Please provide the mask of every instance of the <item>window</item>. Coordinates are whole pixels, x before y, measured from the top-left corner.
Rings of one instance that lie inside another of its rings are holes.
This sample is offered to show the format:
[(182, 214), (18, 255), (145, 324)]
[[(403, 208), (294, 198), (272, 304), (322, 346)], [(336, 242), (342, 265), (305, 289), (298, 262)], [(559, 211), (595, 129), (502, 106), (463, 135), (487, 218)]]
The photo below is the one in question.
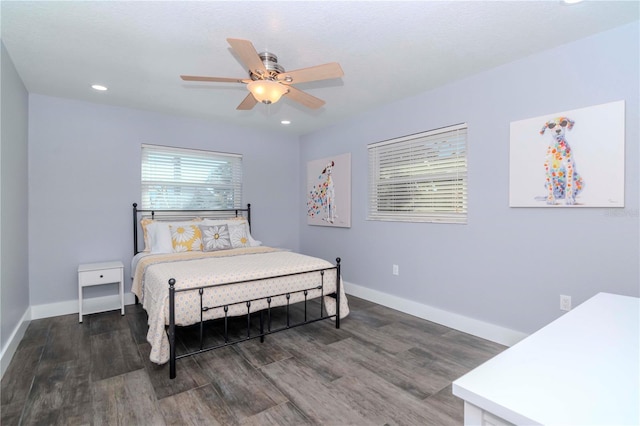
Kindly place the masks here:
[(467, 223), (467, 169), (466, 152), (467, 124), (460, 124), (449, 127), (407, 136), (368, 145), (369, 169), (369, 220), (455, 223)]
[(242, 208), (242, 156), (238, 154), (231, 154), (148, 145), (142, 145), (141, 176), (141, 209), (192, 210), (211, 209)]

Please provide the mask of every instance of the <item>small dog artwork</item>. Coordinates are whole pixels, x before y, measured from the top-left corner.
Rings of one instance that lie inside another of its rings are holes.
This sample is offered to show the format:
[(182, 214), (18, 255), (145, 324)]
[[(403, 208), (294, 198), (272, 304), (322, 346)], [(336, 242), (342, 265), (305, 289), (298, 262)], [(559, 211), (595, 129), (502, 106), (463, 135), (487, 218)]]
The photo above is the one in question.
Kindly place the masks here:
[(577, 169), (573, 151), (567, 140), (566, 132), (572, 130), (575, 124), (575, 121), (563, 116), (547, 121), (539, 132), (543, 136), (547, 131), (551, 140), (546, 152), (546, 159), (544, 163), (545, 176), (546, 202), (549, 205), (555, 205), (564, 201), (564, 205), (576, 205), (576, 199), (584, 188), (585, 184)]
[(616, 101), (608, 103), (569, 110), (563, 110), (510, 122), (509, 137), (509, 207), (562, 208), (624, 207), (625, 193), (625, 101)]
[(351, 226), (351, 153), (346, 153), (307, 161), (306, 186), (307, 225), (330, 227), (338, 227), (347, 228)]
[(311, 217), (317, 217), (321, 216), (323, 221), (333, 224), (337, 218), (337, 210), (336, 201), (334, 180), (332, 176), (335, 163), (333, 160), (327, 164), (318, 177), (318, 184), (314, 185), (309, 194), (308, 205), (308, 215)]

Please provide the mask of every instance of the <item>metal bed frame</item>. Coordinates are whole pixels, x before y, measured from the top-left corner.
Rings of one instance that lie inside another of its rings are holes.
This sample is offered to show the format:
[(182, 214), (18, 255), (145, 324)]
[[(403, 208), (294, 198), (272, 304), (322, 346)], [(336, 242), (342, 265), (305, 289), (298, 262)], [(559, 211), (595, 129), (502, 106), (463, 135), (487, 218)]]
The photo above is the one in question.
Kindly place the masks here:
[[(266, 335), (327, 319), (335, 318), (335, 328), (340, 329), (340, 295), (341, 259), (337, 257), (335, 266), (326, 268), (280, 275), (257, 279), (245, 280), (221, 284), (215, 284), (185, 289), (175, 288), (176, 280), (172, 278), (168, 280), (169, 304), (169, 324), (166, 328), (170, 346), (170, 379), (174, 379), (176, 375), (176, 360), (257, 338), (263, 343)], [(210, 306), (205, 306), (203, 302), (204, 294), (208, 288), (255, 282), (270, 279), (304, 275), (307, 274), (320, 274), (320, 284), (314, 287), (242, 301), (226, 305)], [(191, 352), (176, 355), (176, 344), (175, 301), (176, 293), (198, 291), (200, 302), (199, 340), (199, 348)], [(159, 210), (137, 209), (137, 203), (133, 203), (133, 232), (134, 254), (139, 253), (138, 228), (140, 218), (145, 215), (157, 220), (203, 216), (224, 218), (230, 215), (246, 217), (250, 230), (251, 224), (251, 205), (247, 204), (247, 208), (212, 210)], [(223, 308), (224, 314), (224, 343), (205, 347), (204, 342), (204, 313), (210, 310)], [(228, 329), (228, 306), (245, 305), (247, 310), (246, 336), (235, 340), (229, 340)], [(272, 329), (272, 298), (284, 296), (286, 299), (285, 309), (286, 315), (286, 325)], [(290, 302), (291, 294), (303, 293), (304, 299), (304, 320), (291, 323), (290, 308)], [(320, 317), (309, 319), (307, 313), (308, 293), (313, 290), (320, 290)], [(259, 311), (259, 333), (251, 335), (251, 304), (258, 301), (265, 301), (268, 307)], [(336, 269), (336, 292), (324, 295), (324, 280), (325, 272)], [(336, 299), (336, 313), (332, 315), (327, 315), (323, 308), (322, 299), (325, 295)], [(267, 317), (265, 330), (265, 312)]]

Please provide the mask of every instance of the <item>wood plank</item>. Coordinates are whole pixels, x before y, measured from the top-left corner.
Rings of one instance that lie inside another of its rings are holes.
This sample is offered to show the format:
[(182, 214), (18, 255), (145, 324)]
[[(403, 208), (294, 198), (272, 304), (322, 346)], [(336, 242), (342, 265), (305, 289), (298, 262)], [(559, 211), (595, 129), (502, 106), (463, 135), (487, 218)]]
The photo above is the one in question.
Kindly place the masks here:
[(451, 328), (402, 312), (379, 305), (376, 305), (368, 310), (369, 311), (386, 317), (394, 323), (398, 323), (422, 332), (435, 335), (442, 335), (452, 330)]
[(292, 355), (278, 344), (279, 340), (279, 334), (277, 335), (270, 335), (265, 337), (265, 340), (262, 344), (259, 339), (254, 339), (238, 345), (234, 345), (233, 348), (236, 352), (245, 358), (252, 366), (256, 368), (291, 357)]
[(412, 348), (407, 351), (397, 354), (398, 358), (414, 364), (428, 375), (434, 383), (435, 389), (441, 389), (450, 384), (454, 380), (467, 373), (470, 369), (459, 364), (450, 359), (443, 357), (438, 357), (426, 351), (419, 348)]
[(427, 409), (431, 417), (438, 421), (433, 424), (444, 425), (462, 425), (464, 422), (464, 401), (452, 394), (452, 385), (450, 384), (437, 393), (431, 396), (424, 401), (426, 409)]
[(427, 331), (407, 327), (400, 323), (394, 323), (380, 328), (379, 331), (393, 336), (397, 339), (407, 344), (412, 343), (412, 347), (417, 347), (437, 358), (445, 358), (450, 359), (454, 362), (469, 369), (474, 368), (497, 354), (506, 348), (506, 347), (472, 336), (451, 329), (447, 333), (440, 335), (433, 334)]
[[(44, 347), (45, 339), (40, 342), (40, 346), (35, 346), (31, 342), (24, 345), (20, 344), (13, 357), (0, 383), (0, 425), (18, 425), (27, 399), (29, 395), (34, 378)], [(25, 337), (29, 330), (28, 327)]]
[(136, 345), (130, 330), (117, 330), (90, 336), (91, 360), (91, 377), (94, 382), (143, 368), (144, 366)]
[(241, 419), (252, 416), (262, 411), (287, 401), (277, 388), (246, 360), (231, 348), (227, 347), (195, 356), (197, 362), (209, 376), (212, 384), (216, 390), (223, 398), (233, 412), (236, 418)]
[(165, 424), (151, 383), (144, 369), (140, 369), (110, 378), (93, 382), (91, 386), (92, 406), (92, 425), (141, 425), (160, 426)]
[(17, 402), (2, 404), (0, 407), (0, 424), (5, 426), (9, 426), (20, 425), (21, 418), (24, 407), (24, 401), (17, 401)]
[(35, 346), (42, 347), (46, 341), (51, 327), (51, 322), (46, 319), (40, 319), (31, 321), (25, 332), (25, 334), (20, 342), (16, 351), (28, 347)]
[(89, 325), (91, 335), (99, 334), (116, 330), (129, 330), (129, 325), (127, 320), (123, 318), (119, 310), (113, 311), (92, 314), (84, 316), (83, 321), (87, 321)]
[(87, 424), (91, 422), (91, 401), (90, 382), (87, 367), (81, 363), (74, 360), (60, 363), (41, 363), (35, 376), (31, 391), (25, 405), (22, 423), (27, 425), (34, 424), (61, 425), (68, 424)]
[(13, 403), (24, 403), (29, 393), (44, 347), (45, 346), (33, 346), (29, 345), (19, 349), (15, 353), (0, 383), (0, 402), (2, 406)]
[[(381, 378), (353, 376), (346, 376), (337, 380), (330, 385), (330, 391), (344, 399), (345, 403), (358, 412), (365, 420), (358, 424), (403, 425), (438, 425), (429, 418), (429, 413), (425, 408), (423, 401), (405, 392), (401, 392), (384, 382)], [(340, 419), (339, 413), (335, 413), (336, 419)]]
[(279, 362), (270, 364), (262, 368), (262, 371), (303, 414), (313, 422), (320, 424), (363, 425), (372, 423), (348, 401), (344, 394), (333, 391), (328, 387), (325, 379), (318, 376), (314, 369), (307, 366), (294, 358), (289, 358)]
[(269, 425), (288, 426), (298, 426), (311, 425), (315, 424), (302, 413), (296, 406), (289, 402), (288, 402), (268, 409), (251, 417), (244, 419), (240, 424), (244, 426), (258, 426)]
[(178, 372), (177, 377), (173, 380), (169, 378), (169, 364), (158, 365), (148, 360), (151, 349), (151, 344), (145, 343), (138, 346), (141, 356), (145, 360), (144, 365), (155, 392), (156, 397), (160, 400), (169, 396), (190, 390), (208, 384), (210, 381), (208, 376), (196, 362), (193, 357), (186, 358), (181, 360), (178, 365)]
[(352, 295), (347, 294), (348, 302), (351, 311), (359, 311), (369, 309), (378, 306), (380, 306), (375, 303)]
[(351, 311), (348, 317), (349, 321), (354, 321), (362, 324), (372, 328), (378, 328), (396, 321), (397, 320), (393, 316), (389, 315), (389, 309), (378, 311), (374, 309), (368, 309), (364, 310), (357, 310)]
[(41, 362), (52, 365), (65, 362), (74, 362), (79, 363), (84, 367), (88, 368), (90, 361), (89, 343), (90, 333), (90, 328), (85, 324), (78, 323), (78, 316), (73, 314), (52, 318), (51, 324), (42, 356)]
[(360, 322), (356, 320), (348, 322), (348, 316), (343, 323), (345, 331), (353, 338), (364, 343), (372, 344), (389, 353), (397, 353), (405, 351), (414, 346), (412, 340), (400, 339), (395, 335), (385, 330), (386, 325), (379, 328), (373, 328), (365, 323)]
[(233, 412), (212, 385), (208, 385), (164, 398), (159, 403), (161, 412), (165, 420), (168, 425), (191, 425), (196, 426), (207, 425), (212, 426), (238, 424), (238, 420), (235, 416)]
[[(322, 344), (327, 345), (344, 339), (352, 336), (352, 334), (346, 326), (339, 329), (335, 329), (335, 322), (331, 320), (325, 320), (298, 327), (295, 329), (301, 336), (305, 336)], [(342, 325), (346, 319), (340, 324)]]
[(381, 350), (374, 345), (351, 339), (347, 339), (330, 346), (340, 352), (339, 357), (349, 361), (353, 366), (351, 375), (356, 375), (363, 380), (370, 381), (378, 377), (387, 382), (392, 387), (397, 387), (397, 391), (401, 390), (417, 399), (422, 399), (437, 392), (450, 381), (441, 378), (428, 369), (422, 368), (414, 363), (408, 362), (397, 356)]
[(279, 334), (273, 337), (278, 339), (278, 345), (284, 348), (291, 356), (314, 370), (318, 376), (327, 382), (335, 380), (349, 373), (353, 366), (345, 360), (340, 351), (330, 346), (325, 345), (318, 341), (309, 337), (310, 335), (300, 333), (301, 329), (297, 328)]

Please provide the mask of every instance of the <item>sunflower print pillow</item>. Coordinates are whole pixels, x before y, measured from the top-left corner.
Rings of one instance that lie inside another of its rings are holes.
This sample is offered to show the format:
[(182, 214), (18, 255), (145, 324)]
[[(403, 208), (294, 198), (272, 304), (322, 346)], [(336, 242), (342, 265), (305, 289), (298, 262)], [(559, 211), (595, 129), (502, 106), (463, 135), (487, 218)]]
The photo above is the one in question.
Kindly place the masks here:
[(231, 244), (232, 248), (250, 247), (250, 243), (246, 231), (246, 223), (240, 223), (236, 224), (228, 224), (230, 234)]
[(210, 226), (200, 225), (200, 229), (202, 236), (202, 245), (205, 252), (229, 249), (232, 247), (228, 225), (224, 224), (225, 225), (214, 225)]
[(198, 225), (170, 225), (171, 236), (173, 252), (202, 251), (202, 235)]

